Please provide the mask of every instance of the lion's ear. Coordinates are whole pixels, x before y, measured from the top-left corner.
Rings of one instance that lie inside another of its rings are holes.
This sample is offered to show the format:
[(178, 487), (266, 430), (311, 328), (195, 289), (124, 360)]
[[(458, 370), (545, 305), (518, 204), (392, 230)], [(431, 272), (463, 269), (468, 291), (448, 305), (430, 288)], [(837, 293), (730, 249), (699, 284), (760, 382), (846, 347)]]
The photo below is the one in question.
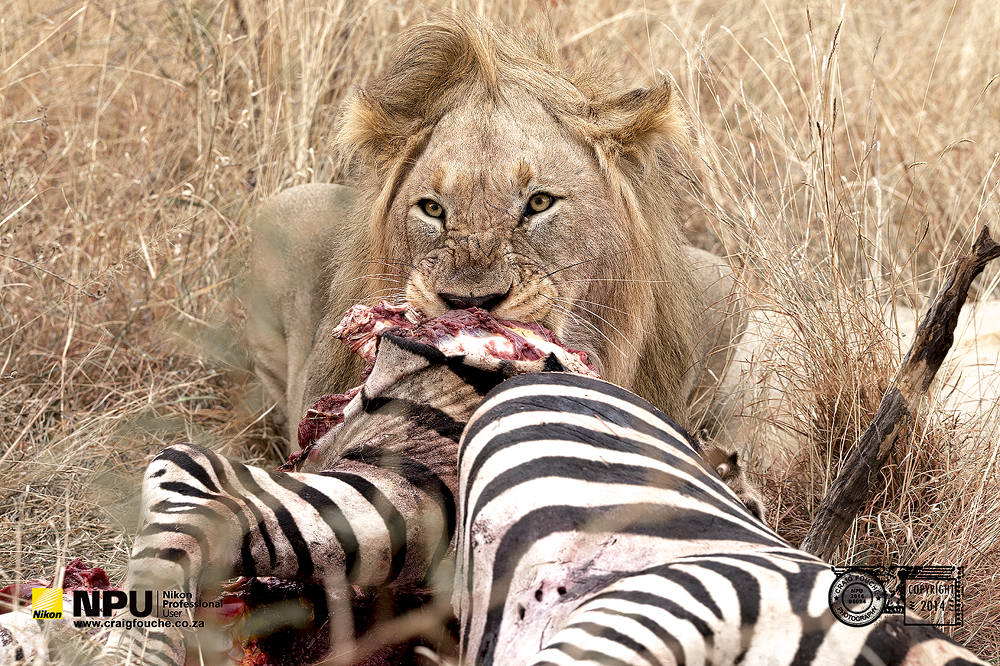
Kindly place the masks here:
[(650, 166), (656, 154), (668, 145), (686, 152), (691, 142), (691, 131), (687, 116), (672, 84), (665, 78), (650, 88), (639, 88), (608, 99), (592, 103), (589, 110), (594, 129), (593, 142), (609, 157), (616, 159), (624, 158), (643, 166)]
[(349, 161), (357, 155), (376, 164), (385, 164), (394, 157), (398, 157), (415, 128), (418, 118), (413, 115), (403, 115), (388, 108), (378, 99), (364, 90), (360, 90), (345, 105), (341, 121), (341, 126), (335, 141), (339, 153)]

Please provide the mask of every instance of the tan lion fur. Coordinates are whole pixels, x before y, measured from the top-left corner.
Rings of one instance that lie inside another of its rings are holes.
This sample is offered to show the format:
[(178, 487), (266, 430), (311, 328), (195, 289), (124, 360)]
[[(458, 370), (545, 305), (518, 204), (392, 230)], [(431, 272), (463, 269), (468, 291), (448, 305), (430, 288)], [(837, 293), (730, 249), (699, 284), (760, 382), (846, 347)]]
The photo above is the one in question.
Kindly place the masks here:
[[(293, 448), (297, 417), (319, 396), (344, 390), (358, 381), (360, 363), (329, 333), (353, 303), (405, 299), (431, 317), (450, 308), (448, 296), (490, 300), (489, 310), (499, 318), (538, 322), (553, 330), (568, 347), (586, 350), (604, 378), (639, 393), (689, 429), (708, 423), (714, 430), (727, 427), (716, 391), (738, 325), (726, 313), (733, 280), (724, 261), (684, 244), (677, 215), (678, 156), (686, 149), (690, 130), (672, 84), (662, 79), (650, 88), (618, 93), (593, 69), (566, 74), (550, 42), (533, 43), (475, 20), (450, 17), (404, 32), (387, 69), (346, 104), (336, 149), (350, 162), (354, 186), (305, 185), (280, 193), (261, 213), (256, 224), (249, 290), (249, 336), (261, 378), (289, 421)], [(549, 209), (529, 214), (527, 199), (539, 193), (552, 196)], [(445, 217), (433, 219), (424, 207), (428, 200), (440, 205)], [(693, 416), (691, 402), (702, 404)]]

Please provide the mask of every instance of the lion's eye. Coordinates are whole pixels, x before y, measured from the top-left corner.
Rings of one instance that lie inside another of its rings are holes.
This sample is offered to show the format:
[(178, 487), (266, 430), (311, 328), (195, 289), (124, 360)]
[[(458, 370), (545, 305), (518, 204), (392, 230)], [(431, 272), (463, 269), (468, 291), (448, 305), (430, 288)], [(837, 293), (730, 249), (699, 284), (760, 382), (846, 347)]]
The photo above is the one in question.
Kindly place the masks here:
[(536, 193), (529, 198), (527, 214), (532, 214), (542, 212), (550, 208), (554, 201), (554, 198), (550, 195), (542, 193)]
[(424, 199), (418, 202), (418, 204), (423, 212), (430, 217), (439, 219), (444, 217), (444, 207), (439, 203), (430, 199)]

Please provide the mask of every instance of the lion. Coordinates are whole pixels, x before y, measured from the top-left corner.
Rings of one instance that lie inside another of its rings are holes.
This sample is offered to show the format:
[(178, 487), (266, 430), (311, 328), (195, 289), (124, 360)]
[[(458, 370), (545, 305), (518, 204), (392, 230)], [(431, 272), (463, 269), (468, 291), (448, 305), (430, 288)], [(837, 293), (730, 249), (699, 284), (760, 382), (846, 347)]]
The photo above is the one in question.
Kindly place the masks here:
[(330, 333), (350, 306), (384, 299), (408, 303), (430, 318), (454, 308), (480, 307), (500, 319), (535, 322), (549, 328), (568, 347), (584, 351), (601, 376), (644, 397), (689, 430), (716, 434), (731, 430), (734, 392), (724, 377), (730, 348), (742, 329), (730, 298), (734, 279), (726, 261), (684, 243), (678, 211), (682, 160), (692, 137), (687, 115), (673, 85), (664, 78), (649, 87), (617, 92), (594, 67), (566, 74), (550, 40), (531, 41), (480, 20), (446, 17), (404, 32), (386, 69), (345, 104), (334, 148), (350, 166), (351, 184), (304, 184), (279, 193), (260, 213), (255, 223), (248, 294), (248, 336), (259, 375), (286, 421), (293, 448), (298, 417), (320, 397), (357, 384), (361, 363)]

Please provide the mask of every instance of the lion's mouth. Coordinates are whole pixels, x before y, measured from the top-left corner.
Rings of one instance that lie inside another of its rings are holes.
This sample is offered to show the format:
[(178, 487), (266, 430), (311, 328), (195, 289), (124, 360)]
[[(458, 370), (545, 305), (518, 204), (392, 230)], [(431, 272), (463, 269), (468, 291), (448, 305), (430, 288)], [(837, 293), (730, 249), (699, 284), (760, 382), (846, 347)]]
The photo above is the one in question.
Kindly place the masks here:
[[(553, 324), (543, 324), (550, 332), (558, 334), (553, 325), (559, 318), (552, 318), (552, 313), (561, 309), (552, 305), (563, 301), (551, 280), (539, 275), (535, 265), (526, 261), (513, 266), (509, 272), (488, 279), (473, 267), (457, 270), (449, 264), (444, 271), (435, 270), (436, 263), (430, 262), (423, 263), (409, 275), (403, 290), (405, 301), (429, 318), (441, 316), (452, 310), (486, 309), (497, 320), (511, 322), (543, 322), (553, 319)], [(437, 277), (438, 272), (443, 273), (448, 277)]]
[[(498, 319), (487, 311), (477, 308), (450, 310), (437, 317), (426, 318), (409, 305), (397, 305), (384, 301), (373, 307), (358, 304), (350, 308), (332, 334), (344, 342), (353, 352), (366, 360), (367, 365), (359, 380), (363, 383), (372, 371), (381, 339), (387, 334), (433, 347), (449, 358), (463, 357), (465, 364), (484, 369), (502, 368), (504, 377), (539, 371), (553, 357), (565, 371), (599, 378), (598, 372), (588, 360), (587, 352), (568, 348), (550, 331), (541, 325)], [(299, 445), (304, 451), (344, 420), (344, 410), (360, 390), (360, 385), (342, 394), (323, 396), (306, 413), (300, 422), (298, 433)], [(292, 455), (297, 461), (301, 453)]]
[(532, 362), (554, 355), (566, 371), (598, 377), (597, 371), (588, 361), (586, 352), (568, 348), (550, 330), (536, 323), (526, 323), (496, 318), (486, 310), (475, 308), (450, 310), (436, 317), (424, 318), (419, 311), (408, 305), (395, 305), (384, 300), (374, 307), (354, 305), (331, 334), (340, 339), (354, 352), (363, 357), (370, 366), (374, 362), (379, 340), (386, 333), (436, 347), (447, 357), (465, 356), (475, 366), (477, 358), (488, 364), (487, 359)]

